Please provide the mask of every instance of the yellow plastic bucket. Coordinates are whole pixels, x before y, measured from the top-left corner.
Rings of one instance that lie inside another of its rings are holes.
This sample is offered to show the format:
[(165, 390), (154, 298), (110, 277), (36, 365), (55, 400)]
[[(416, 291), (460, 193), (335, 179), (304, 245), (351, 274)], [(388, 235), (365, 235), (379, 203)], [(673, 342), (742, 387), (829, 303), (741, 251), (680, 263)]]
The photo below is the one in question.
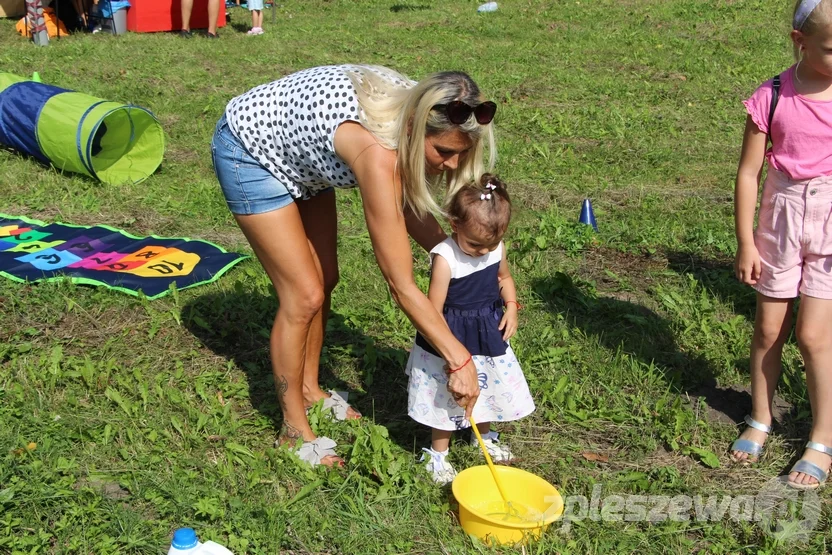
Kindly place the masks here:
[(563, 499), (555, 487), (536, 475), (513, 467), (497, 466), (496, 469), (511, 501), (523, 513), (527, 511), (533, 520), (506, 519), (504, 515), (496, 514), (504, 509), (501, 496), (487, 465), (467, 468), (458, 474), (452, 483), (452, 491), (459, 504), (459, 520), (464, 531), (487, 543), (498, 544), (517, 544), (539, 538), (543, 531), (564, 513)]

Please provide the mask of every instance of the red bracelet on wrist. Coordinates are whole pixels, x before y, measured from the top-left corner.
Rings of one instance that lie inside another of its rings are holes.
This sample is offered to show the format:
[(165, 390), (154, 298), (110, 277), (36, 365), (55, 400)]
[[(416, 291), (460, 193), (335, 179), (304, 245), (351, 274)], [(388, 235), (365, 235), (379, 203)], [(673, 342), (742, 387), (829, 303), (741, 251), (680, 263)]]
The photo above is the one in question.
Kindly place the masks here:
[(469, 355), (469, 356), (462, 365), (461, 364), (458, 368), (452, 369), (448, 368), (448, 374), (451, 374), (459, 371), (467, 365), (472, 359), (472, 355)]
[(504, 301), (504, 305), (506, 305), (506, 306), (511, 303), (515, 304), (517, 308), (518, 311), (522, 310), (522, 306), (518, 301), (512, 300), (508, 300), (510, 301)]

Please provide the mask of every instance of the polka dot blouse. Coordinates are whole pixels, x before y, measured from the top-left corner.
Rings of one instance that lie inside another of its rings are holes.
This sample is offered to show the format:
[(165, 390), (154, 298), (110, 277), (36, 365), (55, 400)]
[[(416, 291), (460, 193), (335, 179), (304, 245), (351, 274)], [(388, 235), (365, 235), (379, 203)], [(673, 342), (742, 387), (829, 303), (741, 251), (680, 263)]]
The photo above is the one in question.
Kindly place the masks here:
[(339, 125), (346, 121), (359, 121), (360, 109), (354, 87), (346, 71), (378, 71), (382, 69), (348, 65), (309, 68), (254, 88), (230, 101), (226, 109), (226, 115), (229, 126), (255, 160), (285, 185), (294, 198), (306, 199), (330, 187), (342, 188), (356, 186), (356, 178), (348, 166), (334, 151), (334, 134)]

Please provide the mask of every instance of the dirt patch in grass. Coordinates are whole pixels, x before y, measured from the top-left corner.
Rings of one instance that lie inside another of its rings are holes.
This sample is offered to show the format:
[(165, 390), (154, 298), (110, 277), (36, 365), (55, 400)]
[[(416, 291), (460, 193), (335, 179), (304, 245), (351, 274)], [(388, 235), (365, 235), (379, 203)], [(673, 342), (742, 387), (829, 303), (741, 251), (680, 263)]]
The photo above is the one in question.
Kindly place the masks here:
[[(745, 415), (750, 411), (751, 403), (751, 391), (750, 386), (732, 385), (721, 387), (715, 384), (707, 384), (688, 393), (692, 398), (703, 397), (708, 400), (706, 413), (709, 421), (730, 425), (742, 423)], [(792, 411), (793, 407), (790, 403), (777, 394), (775, 394), (772, 406), (773, 415), (776, 422), (782, 422), (788, 414)]]
[(160, 234), (160, 230), (168, 229), (175, 227), (176, 218), (172, 216), (163, 216), (153, 211), (143, 210), (139, 207), (134, 210), (132, 209), (127, 211), (119, 218), (123, 223), (122, 225), (129, 226), (131, 233), (144, 234)]
[[(741, 285), (725, 278), (733, 263), (729, 256), (718, 256), (707, 258), (672, 252), (641, 255), (621, 252), (605, 248), (597, 248), (584, 253), (575, 272), (581, 279), (594, 282), (599, 296), (623, 301), (643, 309), (649, 317), (656, 308), (648, 291), (654, 284), (658, 274), (667, 270), (671, 270), (680, 274), (693, 273), (714, 295), (734, 304), (738, 313), (748, 312), (747, 293)], [(714, 380), (710, 380), (687, 393), (691, 400), (701, 397), (707, 399), (706, 417), (709, 421), (729, 425), (741, 424), (751, 405), (750, 390), (748, 386), (719, 384)], [(775, 421), (783, 421), (794, 407), (780, 395), (775, 395), (773, 406)], [(747, 315), (753, 318), (753, 312)], [(614, 272), (614, 276), (607, 272)]]
[(60, 213), (57, 209), (51, 208), (46, 208), (42, 210), (34, 210), (15, 204), (9, 205), (11, 206), (4, 207), (3, 212), (9, 215), (50, 222), (55, 221)]
[(678, 452), (668, 451), (664, 446), (660, 446), (643, 461), (639, 465), (646, 469), (666, 467), (676, 467), (683, 474), (690, 471), (696, 467), (697, 463), (688, 456), (683, 455)]
[(129, 497), (129, 492), (120, 486), (118, 483), (104, 480), (94, 480), (80, 479), (75, 485), (75, 489), (79, 490), (88, 488), (97, 491), (105, 498), (113, 500), (121, 500)]
[(418, 29), (435, 26), (439, 25), (439, 23), (432, 21), (424, 21), (420, 22), (410, 21), (391, 21), (378, 25), (381, 27), (404, 28), (411, 29)]
[(46, 206), (39, 210), (35, 210), (18, 204), (13, 204), (3, 208), (3, 212), (10, 215), (25, 217), (29, 219), (39, 220), (48, 223), (58, 222), (69, 223), (76, 225), (95, 225), (101, 223), (102, 219), (100, 215), (86, 214), (75, 214), (71, 218), (66, 216), (60, 209), (54, 206)]
[(576, 273), (582, 279), (594, 281), (598, 290), (608, 296), (629, 301), (633, 298), (641, 298), (639, 291), (644, 292), (653, 282), (652, 274), (669, 268), (667, 258), (661, 254), (637, 254), (625, 253), (613, 249), (601, 247), (584, 252)]
[(684, 268), (690, 271), (704, 270), (705, 271), (717, 271), (732, 267), (734, 262), (733, 258), (726, 255), (717, 255), (707, 258), (687, 253), (675, 252), (677, 253), (668, 253), (665, 255), (669, 265), (675, 268)]
[[(141, 307), (110, 307), (99, 310), (94, 307), (84, 308), (76, 304), (71, 312), (67, 312), (61, 315), (58, 320), (41, 328), (44, 340), (57, 339), (65, 343), (67, 354), (82, 355), (86, 352), (88, 345), (102, 345), (114, 337), (124, 336), (129, 333), (135, 335), (137, 327), (142, 325), (148, 318)], [(38, 326), (34, 322), (30, 322), (34, 326)]]
[[(742, 293), (741, 286), (728, 280), (720, 284), (712, 276), (725, 274), (732, 267), (733, 261), (729, 256), (717, 255), (712, 258), (704, 258), (682, 253), (662, 253), (641, 255), (626, 253), (604, 248), (598, 248), (584, 253), (576, 272), (580, 278), (593, 281), (596, 285), (599, 295), (627, 302), (637, 306), (643, 306), (645, 311), (649, 311), (653, 303), (647, 291), (654, 282), (654, 275), (668, 269), (680, 273), (692, 273), (701, 277), (708, 288), (721, 290), (712, 292), (728, 300), (735, 300), (737, 295)], [(690, 400), (700, 397), (707, 399), (706, 417), (708, 421), (728, 425), (741, 424), (751, 405), (750, 387), (743, 385), (723, 385), (711, 380), (688, 392)], [(775, 422), (784, 422), (794, 409), (793, 405), (776, 393), (773, 404)], [(736, 305), (741, 312), (746, 303), (737, 301)], [(619, 277), (610, 276), (607, 271), (613, 272)]]
[(167, 147), (165, 155), (165, 163), (168, 165), (198, 166), (203, 154), (193, 149), (185, 147), (172, 145)]
[(545, 210), (555, 201), (556, 195), (552, 189), (539, 183), (529, 182), (524, 182), (511, 187), (510, 192), (513, 206), (522, 206), (524, 211), (540, 211)]
[(92, 226), (104, 224), (114, 226), (120, 226), (132, 233), (151, 233), (175, 222), (175, 218), (162, 216), (151, 211), (137, 209), (126, 211), (120, 211), (104, 214), (100, 213), (78, 212), (74, 213), (70, 216), (65, 215), (60, 209), (54, 206), (48, 206), (38, 210), (33, 210), (20, 205), (13, 204), (4, 209), (6, 213), (38, 220), (48, 223), (61, 222), (76, 225), (85, 225)]

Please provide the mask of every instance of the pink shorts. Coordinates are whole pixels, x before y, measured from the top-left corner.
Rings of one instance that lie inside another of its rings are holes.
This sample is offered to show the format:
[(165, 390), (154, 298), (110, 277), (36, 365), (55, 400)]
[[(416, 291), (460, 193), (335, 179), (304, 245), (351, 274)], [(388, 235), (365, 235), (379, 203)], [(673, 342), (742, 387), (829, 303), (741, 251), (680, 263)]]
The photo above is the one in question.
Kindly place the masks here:
[(832, 216), (832, 175), (803, 181), (796, 181), (770, 167), (763, 191), (755, 237), (755, 242), (761, 258), (762, 266), (761, 277), (754, 289), (762, 294), (774, 298), (796, 298), (799, 294), (824, 299), (832, 299)]

